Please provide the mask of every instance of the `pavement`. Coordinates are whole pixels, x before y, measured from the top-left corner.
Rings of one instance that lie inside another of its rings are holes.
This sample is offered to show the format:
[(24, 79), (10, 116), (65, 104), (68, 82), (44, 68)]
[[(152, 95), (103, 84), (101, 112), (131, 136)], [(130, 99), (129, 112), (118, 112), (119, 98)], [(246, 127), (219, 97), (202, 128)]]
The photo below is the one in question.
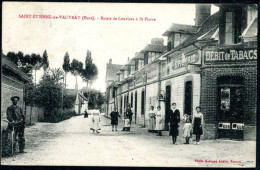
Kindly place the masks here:
[(14, 155), (13, 157), (9, 157), (1, 158), (1, 165), (52, 165), (56, 166), (60, 165), (65, 166), (129, 166), (142, 167), (146, 166), (153, 167), (255, 167), (256, 161), (256, 141), (250, 141), (214, 140), (209, 140), (201, 141), (200, 145), (189, 144), (184, 146), (185, 139), (179, 135), (177, 141), (178, 145), (173, 145), (170, 137), (167, 131), (163, 132), (163, 136), (156, 136), (156, 133), (152, 133), (148, 132), (147, 128), (142, 128), (136, 125), (132, 125), (130, 132), (121, 131), (123, 126), (123, 122), (119, 121), (118, 131), (111, 131), (110, 119), (106, 118), (102, 116), (101, 121), (101, 130), (99, 134), (93, 133), (90, 129), (91, 119), (82, 116), (73, 117), (60, 123), (38, 123), (25, 129), (26, 149), (26, 153)]

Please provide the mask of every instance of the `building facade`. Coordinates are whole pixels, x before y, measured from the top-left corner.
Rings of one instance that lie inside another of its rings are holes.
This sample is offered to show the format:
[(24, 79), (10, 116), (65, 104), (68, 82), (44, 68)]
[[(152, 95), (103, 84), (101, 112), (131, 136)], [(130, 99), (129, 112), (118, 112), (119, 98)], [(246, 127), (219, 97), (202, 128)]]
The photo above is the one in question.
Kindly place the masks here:
[(195, 25), (172, 24), (163, 34), (167, 39), (167, 46), (163, 46), (163, 39), (158, 38), (152, 39), (151, 43), (138, 53), (122, 67), (117, 73), (117, 80), (108, 86), (107, 91), (110, 90), (113, 95), (109, 100), (114, 102), (121, 115), (124, 115), (124, 111), (128, 103), (130, 104), (134, 113), (133, 122), (143, 126), (148, 126), (148, 115), (150, 106), (160, 106), (165, 116), (165, 130), (169, 130), (167, 116), (171, 106), (171, 103), (175, 102), (182, 115), (187, 114), (192, 116), (197, 106), (201, 106), (205, 121), (205, 125), (203, 138), (208, 139), (224, 138), (237, 139), (256, 139), (256, 107), (257, 98), (256, 94), (257, 68), (257, 5), (219, 5), (219, 11), (211, 15), (211, 4), (198, 4), (196, 8)]

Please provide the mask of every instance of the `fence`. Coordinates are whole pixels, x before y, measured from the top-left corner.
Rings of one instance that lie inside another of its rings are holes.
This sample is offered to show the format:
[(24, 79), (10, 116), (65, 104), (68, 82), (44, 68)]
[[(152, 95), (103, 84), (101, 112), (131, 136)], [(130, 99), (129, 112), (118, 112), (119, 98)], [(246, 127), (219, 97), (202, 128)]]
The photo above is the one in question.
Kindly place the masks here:
[(42, 108), (27, 106), (26, 107), (26, 124), (33, 124), (44, 119), (44, 109)]

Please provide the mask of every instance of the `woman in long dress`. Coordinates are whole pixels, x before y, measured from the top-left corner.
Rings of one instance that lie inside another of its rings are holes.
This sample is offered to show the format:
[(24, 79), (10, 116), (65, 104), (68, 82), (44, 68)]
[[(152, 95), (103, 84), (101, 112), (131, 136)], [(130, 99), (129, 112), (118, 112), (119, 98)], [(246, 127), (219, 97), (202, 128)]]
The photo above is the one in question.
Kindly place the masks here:
[(151, 110), (149, 112), (149, 124), (148, 131), (152, 131), (155, 130), (155, 113), (154, 106), (151, 106)]
[(93, 110), (92, 115), (92, 126), (93, 124), (92, 128), (93, 132), (100, 133), (98, 130), (100, 130), (100, 124), (99, 126), (100, 118), (100, 111), (96, 109), (97, 110)]
[(201, 109), (198, 105), (196, 108), (197, 113), (196, 111), (193, 115), (192, 123), (193, 125), (193, 134), (197, 135), (196, 136), (196, 142), (193, 144), (199, 144), (200, 140), (200, 137), (203, 133), (202, 127), (204, 120), (202, 112), (201, 114)]
[(169, 118), (170, 130), (169, 135), (173, 137), (172, 138), (173, 144), (177, 144), (176, 141), (177, 141), (177, 137), (179, 133), (178, 128), (178, 124), (180, 121), (180, 113), (178, 109), (176, 109), (176, 103), (172, 103), (172, 108), (169, 112)]
[(161, 107), (159, 106), (157, 107), (156, 118), (156, 125), (155, 129), (158, 131), (158, 135), (156, 136), (162, 136), (162, 133), (161, 133), (164, 127), (163, 124), (163, 119), (164, 121), (163, 115), (161, 111)]

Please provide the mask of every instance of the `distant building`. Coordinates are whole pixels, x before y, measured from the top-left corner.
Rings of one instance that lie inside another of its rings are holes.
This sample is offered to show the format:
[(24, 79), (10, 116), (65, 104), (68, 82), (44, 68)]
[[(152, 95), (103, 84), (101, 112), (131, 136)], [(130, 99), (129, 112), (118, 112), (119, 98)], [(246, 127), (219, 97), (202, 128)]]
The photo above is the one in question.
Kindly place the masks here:
[(8, 123), (3, 120), (7, 120), (6, 117), (6, 111), (8, 106), (12, 105), (12, 101), (9, 99), (13, 96), (19, 96), (20, 98), (20, 102), (19, 100), (18, 105), (22, 108), (25, 113), (25, 103), (24, 99), (25, 93), (25, 84), (29, 82), (30, 78), (20, 69), (12, 62), (9, 60), (4, 56), (2, 56), (2, 60), (1, 69), (2, 72), (1, 77), (1, 129), (6, 127)]
[(105, 113), (106, 116), (109, 116), (109, 114), (111, 111), (115, 106), (115, 102), (114, 98), (115, 94), (115, 88), (113, 88), (113, 84), (117, 81), (118, 81), (117, 72), (121, 69), (123, 65), (116, 64), (112, 64), (112, 59), (109, 59), (109, 63), (106, 64), (106, 98), (106, 102), (103, 109), (102, 109)]
[(65, 95), (72, 96), (76, 96), (72, 99), (75, 101), (74, 104), (74, 108), (73, 108), (76, 114), (83, 114), (86, 108), (87, 110), (88, 108), (88, 99), (82, 94), (84, 93), (79, 90), (71, 89), (66, 89), (65, 93), (67, 94)]

